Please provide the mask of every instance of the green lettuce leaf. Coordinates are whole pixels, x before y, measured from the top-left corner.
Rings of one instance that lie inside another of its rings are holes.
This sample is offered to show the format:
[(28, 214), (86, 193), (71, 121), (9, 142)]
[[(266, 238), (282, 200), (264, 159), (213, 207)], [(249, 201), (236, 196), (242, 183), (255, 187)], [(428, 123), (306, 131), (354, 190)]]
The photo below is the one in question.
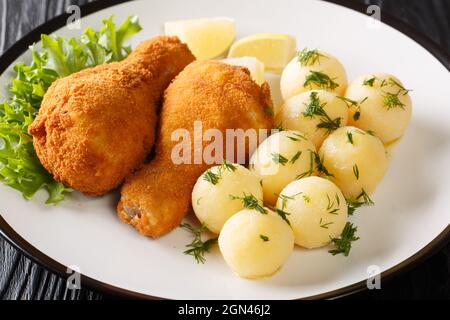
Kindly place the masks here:
[(46, 171), (40, 163), (32, 144), (32, 138), (28, 133), (28, 127), (33, 121), (39, 110), (44, 95), (48, 88), (55, 80), (86, 68), (113, 61), (119, 61), (125, 58), (132, 49), (123, 43), (142, 29), (136, 16), (130, 16), (118, 27), (114, 24), (113, 17), (103, 21), (103, 26), (98, 32), (88, 27), (81, 37), (67, 39), (60, 37), (41, 35), (42, 49), (36, 49), (33, 45), (30, 49), (32, 53), (32, 62), (28, 64), (19, 63), (14, 66), (16, 76), (9, 86), (11, 96), (0, 104), (0, 181), (21, 192), (26, 199), (30, 199), (39, 189), (46, 189), (49, 195), (46, 204), (56, 204), (64, 199), (64, 194), (73, 191), (61, 183), (54, 180), (50, 173)]

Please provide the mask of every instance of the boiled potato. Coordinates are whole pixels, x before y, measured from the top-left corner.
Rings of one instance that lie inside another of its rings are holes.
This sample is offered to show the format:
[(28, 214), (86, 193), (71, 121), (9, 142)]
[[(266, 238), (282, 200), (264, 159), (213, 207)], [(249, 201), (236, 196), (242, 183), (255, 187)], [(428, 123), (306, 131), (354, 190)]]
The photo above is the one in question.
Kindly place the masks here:
[(269, 276), (278, 271), (293, 251), (294, 241), (294, 237), (293, 232), (289, 225), (278, 216), (267, 209), (268, 213), (263, 214), (255, 210), (245, 209), (230, 217), (225, 224), (219, 236), (218, 242), (220, 250), (228, 266), (237, 274), (241, 277), (254, 279)]
[(386, 172), (388, 163), (385, 149), (380, 139), (358, 128), (346, 126), (337, 130), (325, 139), (319, 151), (320, 157), (324, 166), (331, 175), (330, 178), (342, 191), (346, 198), (363, 201), (366, 195), (372, 194)]
[(314, 248), (323, 246), (329, 243), (331, 239), (339, 237), (347, 221), (347, 203), (340, 189), (333, 183), (325, 178), (317, 177), (307, 177), (292, 182), (283, 189), (277, 201), (276, 208), (280, 211), (285, 213), (292, 227), (295, 237), (295, 243), (306, 248)]
[(371, 131), (382, 140), (383, 143), (388, 143), (401, 137), (404, 133), (410, 122), (412, 114), (412, 108), (410, 96), (399, 79), (389, 74), (379, 74), (362, 75), (351, 83), (347, 89), (345, 97), (359, 103), (350, 107), (349, 124), (367, 131)]
[(287, 130), (273, 134), (261, 143), (252, 156), (250, 160), (250, 170), (254, 172), (261, 177), (264, 197), (264, 202), (271, 205), (275, 204), (279, 193), (287, 184), (301, 176), (312, 175), (315, 171), (315, 164), (312, 157), (316, 150), (313, 143), (300, 132), (291, 130)]
[(348, 108), (345, 102), (333, 93), (322, 90), (314, 90), (301, 93), (290, 98), (284, 103), (279, 114), (275, 117), (275, 124), (285, 129), (302, 131), (312, 142), (318, 150), (323, 141), (330, 133), (338, 128), (347, 124), (348, 112)]
[(284, 100), (303, 92), (315, 89), (322, 89), (334, 92), (339, 95), (343, 95), (347, 87), (347, 77), (343, 66), (336, 58), (329, 54), (322, 51), (303, 49), (297, 56), (292, 59), (282, 72), (281, 80), (280, 84), (281, 88), (281, 92)]
[(227, 219), (237, 212), (244, 208), (244, 203), (238, 199), (232, 199), (236, 197), (253, 196), (262, 205), (263, 195), (260, 178), (246, 168), (238, 164), (225, 163), (220, 166), (216, 166), (209, 169), (199, 177), (193, 189), (192, 196), (192, 204), (196, 217), (212, 232), (218, 234), (222, 228)]

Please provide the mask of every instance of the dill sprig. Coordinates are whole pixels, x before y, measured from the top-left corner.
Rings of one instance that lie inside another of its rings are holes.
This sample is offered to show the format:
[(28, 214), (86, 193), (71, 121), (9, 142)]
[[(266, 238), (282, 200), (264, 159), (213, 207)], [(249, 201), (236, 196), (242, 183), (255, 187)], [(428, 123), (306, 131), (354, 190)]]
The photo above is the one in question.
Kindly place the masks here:
[(363, 188), (361, 192), (356, 199), (347, 199), (348, 211), (348, 215), (353, 215), (356, 209), (361, 208), (359, 207), (373, 205), (374, 203), (364, 189)]
[(340, 200), (338, 194), (336, 194), (334, 199), (332, 201), (329, 195), (327, 193), (327, 199), (328, 203), (327, 205), (327, 209), (326, 209), (329, 214), (337, 215), (339, 212)]
[(203, 179), (215, 185), (219, 182), (221, 176), (220, 175), (220, 171), (219, 173), (215, 173), (211, 170), (213, 169), (208, 169), (203, 175)]
[(357, 164), (354, 164), (353, 169), (354, 176), (355, 176), (358, 181), (359, 179), (359, 168)]
[(323, 222), (323, 220), (324, 219), (320, 218), (319, 224), (321, 228), (327, 229), (329, 228), (327, 227), (335, 222), (327, 222), (329, 223)]
[(298, 141), (302, 140), (307, 141), (308, 139), (303, 135), (299, 133), (295, 132), (294, 133), (293, 131), (292, 136), (288, 136), (286, 137), (293, 141)]
[(316, 151), (310, 150), (309, 149), (310, 155), (310, 168), (306, 171), (298, 175), (297, 174), (296, 180), (301, 179), (308, 176), (312, 176), (314, 173), (314, 168), (316, 167), (318, 172), (322, 174), (326, 177), (334, 177), (334, 175), (329, 172), (323, 163), (324, 159), (320, 157), (320, 156)]
[(310, 102), (307, 104), (305, 104), (306, 108), (303, 112), (303, 116), (311, 118), (315, 116), (319, 117), (319, 123), (317, 124), (317, 128), (326, 130), (328, 134), (337, 129), (341, 126), (341, 118), (339, 117), (334, 119), (334, 120), (329, 117), (324, 108), (327, 103), (321, 103), (318, 96), (318, 92), (311, 92), (310, 97)]
[(314, 152), (314, 160), (318, 171), (327, 177), (334, 177), (334, 175), (329, 172), (323, 163), (324, 162), (324, 158), (323, 157), (321, 158), (319, 154), (316, 152)]
[(221, 178), (224, 171), (228, 171), (233, 172), (237, 169), (235, 165), (229, 162), (225, 159), (224, 159), (222, 163), (219, 167), (217, 173), (213, 172), (212, 168), (207, 170), (203, 175), (203, 179), (215, 185), (218, 183)]
[(356, 241), (360, 238), (356, 236), (357, 228), (356, 226), (349, 222), (347, 222), (340, 236), (341, 237), (331, 239), (331, 241), (334, 245), (336, 248), (328, 251), (333, 255), (342, 254), (345, 256), (348, 256), (350, 252), (352, 246), (352, 242)]
[(308, 176), (312, 176), (314, 172), (314, 154), (315, 152), (311, 150), (309, 150), (310, 152), (310, 166), (309, 170), (306, 171), (296, 176), (296, 179), (301, 179)]
[(399, 98), (399, 94), (403, 91), (401, 89), (396, 93), (385, 92), (383, 96), (383, 103), (387, 108), (389, 110), (393, 108), (399, 107), (404, 110), (405, 108), (405, 104), (402, 103)]
[(252, 194), (246, 195), (245, 192), (243, 197), (242, 197), (231, 195), (229, 195), (230, 199), (233, 200), (240, 200), (242, 201), (245, 208), (250, 209), (254, 209), (259, 212), (263, 214), (267, 214), (267, 210), (261, 205), (259, 200)]
[(286, 217), (291, 214), (285, 211), (288, 199), (289, 200), (294, 200), (297, 195), (303, 193), (301, 192), (297, 194), (292, 196), (289, 196), (281, 194), (280, 193), (279, 198), (283, 200), (282, 201), (281, 209), (279, 208), (273, 208), (274, 211), (290, 226), (291, 226), (291, 224), (288, 218)]
[(302, 153), (302, 151), (298, 151), (292, 158), (290, 161), (290, 163), (294, 164), (300, 157)]
[(202, 240), (202, 233), (208, 232), (207, 227), (203, 224), (199, 227), (194, 227), (187, 223), (183, 223), (178, 226), (190, 232), (194, 237), (193, 241), (185, 246), (189, 248), (182, 253), (188, 255), (192, 255), (198, 263), (204, 263), (205, 259), (204, 255), (209, 252), (213, 245), (217, 243), (217, 238), (212, 238), (205, 241)]
[(412, 91), (411, 89), (407, 89), (399, 83), (399, 82), (394, 79), (390, 77), (388, 80), (388, 84), (390, 84), (392, 86), (396, 86), (400, 88), (403, 95), (405, 95)]
[(322, 72), (318, 71), (314, 71), (310, 70), (310, 72), (306, 77), (303, 87), (309, 87), (309, 89), (312, 89), (312, 85), (315, 85), (320, 88), (327, 90), (332, 90), (336, 89), (339, 85), (339, 84), (333, 81), (337, 78), (331, 78), (326, 74)]
[(297, 59), (297, 61), (300, 62), (301, 66), (309, 66), (314, 64), (317, 62), (321, 63), (320, 62), (320, 58), (322, 57), (327, 58), (326, 56), (320, 53), (319, 53), (317, 49), (311, 50), (307, 49), (309, 48), (305, 48), (298, 52)]
[(227, 170), (233, 172), (237, 169), (235, 165), (229, 162), (225, 159), (224, 159), (220, 168), (220, 169), (225, 170)]
[(348, 131), (347, 132), (347, 138), (349, 143), (353, 145), (354, 143), (353, 136), (352, 132)]
[(351, 108), (355, 108), (355, 112), (353, 116), (354, 121), (358, 121), (360, 117), (361, 113), (361, 104), (365, 102), (368, 98), (368, 97), (363, 98), (361, 101), (357, 101), (341, 96), (339, 96), (335, 97), (341, 100), (346, 103), (346, 104), (349, 109)]
[(381, 79), (375, 76), (372, 76), (372, 77), (368, 79), (364, 79), (363, 84), (364, 86), (368, 86), (373, 87), (376, 81), (379, 81), (380, 83), (380, 88), (381, 88), (388, 85), (388, 81), (384, 80), (386, 79)]
[(285, 157), (282, 155), (278, 153), (273, 153), (271, 154), (273, 162), (276, 164), (280, 164), (284, 166), (289, 160)]
[(376, 77), (371, 77), (373, 78), (366, 79), (363, 81), (363, 85), (366, 86), (374, 87), (373, 86), (376, 79)]

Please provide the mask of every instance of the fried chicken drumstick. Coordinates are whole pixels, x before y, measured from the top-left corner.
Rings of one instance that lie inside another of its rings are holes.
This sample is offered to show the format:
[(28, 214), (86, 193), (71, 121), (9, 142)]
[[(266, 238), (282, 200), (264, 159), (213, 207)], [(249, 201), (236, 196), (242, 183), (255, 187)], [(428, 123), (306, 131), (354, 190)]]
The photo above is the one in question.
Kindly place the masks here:
[(128, 174), (140, 167), (153, 145), (156, 122), (156, 106), (165, 89), (176, 75), (195, 59), (186, 45), (181, 43), (176, 37), (159, 36), (143, 42), (123, 61), (110, 63), (87, 69), (58, 80), (53, 83), (45, 95), (38, 115), (29, 128), (29, 132), (33, 137), (34, 147), (43, 166), (59, 181), (88, 195), (101, 195), (118, 186)]
[[(217, 129), (224, 133), (226, 129), (270, 129), (273, 121), (271, 114), (267, 114), (267, 108), (272, 106), (269, 88), (265, 82), (261, 87), (253, 82), (247, 69), (212, 61), (204, 61), (191, 63), (180, 73), (166, 90), (160, 118), (155, 159), (127, 179), (123, 186), (117, 213), (123, 222), (133, 225), (141, 234), (156, 238), (170, 231), (178, 225), (191, 208), (191, 193), (195, 182), (201, 173), (212, 165), (204, 162), (200, 164), (175, 164), (171, 157), (173, 147), (180, 141), (172, 141), (172, 133), (181, 128), (188, 129), (192, 141), (190, 147), (192, 158), (194, 154), (194, 121), (201, 121), (203, 132), (211, 128)], [(210, 142), (201, 142), (204, 148)], [(225, 151), (225, 137), (223, 147)]]

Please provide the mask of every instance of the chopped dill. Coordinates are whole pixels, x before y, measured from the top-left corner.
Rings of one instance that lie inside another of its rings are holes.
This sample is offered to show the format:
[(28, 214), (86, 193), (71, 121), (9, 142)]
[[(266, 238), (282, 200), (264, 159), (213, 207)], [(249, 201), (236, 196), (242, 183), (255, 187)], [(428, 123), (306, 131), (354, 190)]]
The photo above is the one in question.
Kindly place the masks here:
[(290, 163), (294, 164), (299, 158), (301, 156), (302, 152), (303, 151), (298, 151), (292, 158), (290, 161)]
[(359, 169), (357, 164), (354, 164), (353, 169), (353, 173), (357, 180), (359, 180)]
[(186, 245), (187, 249), (183, 253), (187, 255), (192, 255), (198, 263), (204, 263), (205, 259), (204, 255), (209, 252), (212, 246), (217, 243), (217, 238), (212, 238), (205, 241), (202, 240), (202, 233), (208, 232), (207, 227), (203, 224), (199, 227), (194, 227), (187, 223), (183, 223), (179, 225), (179, 226), (193, 234), (194, 238), (192, 242)]
[(263, 207), (255, 196), (251, 194), (247, 195), (246, 196), (245, 192), (243, 197), (233, 196), (235, 195), (229, 195), (230, 199), (233, 200), (240, 200), (242, 201), (245, 208), (250, 209), (254, 209), (259, 212), (263, 214), (267, 214), (267, 210)]
[(339, 238), (332, 238), (331, 241), (334, 245), (336, 248), (328, 251), (333, 255), (342, 254), (345, 256), (348, 256), (350, 252), (352, 246), (352, 242), (356, 241), (360, 238), (356, 236), (357, 228), (356, 226), (349, 222), (347, 222)]
[(327, 90), (332, 90), (336, 89), (339, 85), (339, 84), (333, 81), (337, 78), (331, 78), (326, 74), (322, 72), (318, 71), (313, 71), (311, 70), (309, 74), (306, 77), (303, 87), (309, 87), (309, 90), (310, 89), (314, 88), (312, 86), (314, 85), (320, 88)]
[(280, 164), (284, 166), (289, 160), (285, 157), (282, 155), (278, 153), (273, 153), (271, 154), (273, 162), (277, 164)]
[(300, 62), (301, 66), (309, 66), (314, 64), (317, 62), (321, 63), (320, 62), (320, 58), (322, 57), (327, 58), (327, 57), (319, 53), (317, 49), (312, 50), (308, 50), (308, 48), (304, 48), (304, 49), (299, 52), (298, 51), (297, 61)]

